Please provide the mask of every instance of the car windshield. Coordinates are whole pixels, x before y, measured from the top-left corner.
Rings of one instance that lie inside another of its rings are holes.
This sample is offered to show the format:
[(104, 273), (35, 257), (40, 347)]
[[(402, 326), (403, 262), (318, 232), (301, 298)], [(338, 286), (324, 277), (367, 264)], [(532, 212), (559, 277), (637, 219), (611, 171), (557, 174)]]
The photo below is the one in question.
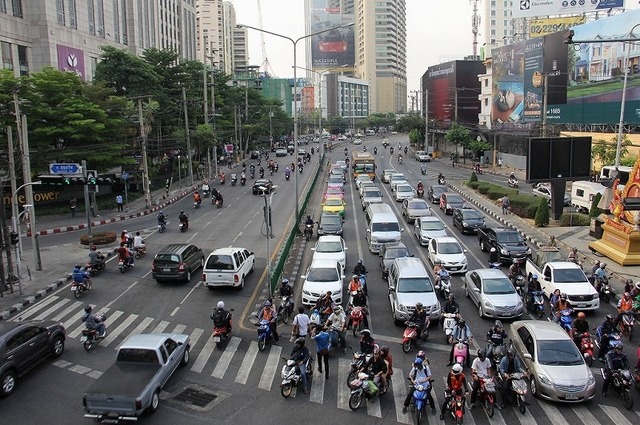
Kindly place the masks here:
[(499, 232), (501, 233), (496, 232), (497, 234), (497, 241), (501, 243), (518, 243), (523, 242), (522, 238), (519, 233), (515, 232)]
[(483, 216), (478, 211), (474, 210), (466, 210), (468, 211), (463, 211), (462, 214), (463, 218), (468, 220), (469, 219), (475, 220), (476, 219), (483, 219)]
[(399, 192), (410, 192), (413, 190), (411, 186), (407, 185), (398, 185), (397, 190)]
[(511, 294), (515, 293), (514, 288), (510, 281), (506, 278), (495, 278), (491, 279), (487, 279), (483, 280), (484, 292), (486, 294)]
[(334, 198), (330, 198), (325, 201), (325, 205), (330, 206), (342, 206), (342, 202), (340, 199)]
[(439, 253), (442, 254), (461, 254), (462, 250), (460, 246), (457, 242), (446, 242), (444, 243), (440, 243), (439, 246)]
[(408, 203), (408, 208), (416, 210), (425, 210), (429, 209), (428, 205), (424, 202), (412, 202)]
[(426, 154), (426, 152), (424, 151), (418, 151), (416, 154), (419, 156), (425, 156)]
[(234, 264), (233, 259), (231, 255), (210, 255), (208, 259), (205, 267), (206, 269), (227, 270), (234, 270)]
[(330, 177), (328, 181), (329, 184), (337, 184), (342, 185), (343, 183), (343, 179), (340, 177), (336, 176), (334, 177)]
[(424, 278), (402, 278), (398, 280), (396, 291), (400, 293), (414, 293), (433, 292), (434, 289), (430, 280), (428, 277)]
[(392, 249), (386, 249), (384, 258), (390, 259), (406, 257), (409, 257), (409, 252), (404, 248), (390, 248)]
[(421, 230), (443, 230), (444, 228), (444, 223), (438, 220), (433, 220), (435, 221), (421, 221), (421, 222), (420, 226)]
[(553, 269), (554, 281), (557, 283), (581, 283), (587, 281), (583, 271), (579, 269), (575, 268), (569, 269)]
[(406, 181), (406, 177), (405, 179), (404, 175), (392, 175), (391, 178), (392, 181)]
[(340, 166), (341, 167), (346, 166), (346, 162), (341, 160), (337, 161), (336, 160), (336, 165)]
[(464, 203), (464, 199), (461, 197), (457, 195), (448, 195), (447, 198), (447, 202), (451, 204), (457, 204)]
[(332, 216), (323, 216), (321, 220), (321, 224), (324, 226), (325, 225), (338, 225), (342, 222), (340, 217), (336, 215), (336, 216), (330, 215)]
[(447, 189), (443, 187), (435, 187), (432, 189), (434, 194), (438, 195), (442, 195), (440, 194), (447, 192)]
[(372, 164), (355, 164), (354, 169), (355, 173), (360, 173), (364, 172), (369, 173), (374, 172), (374, 165)]
[(343, 194), (342, 190), (338, 187), (328, 187), (326, 193), (328, 194), (341, 195)]
[(340, 280), (338, 274), (337, 269), (333, 268), (311, 268), (308, 273), (306, 279), (307, 281), (318, 282), (335, 282)]
[(537, 359), (538, 363), (542, 365), (567, 366), (578, 365), (584, 364), (584, 360), (573, 341), (568, 339), (566, 340), (538, 340)]
[(400, 231), (399, 226), (397, 222), (376, 222), (372, 224), (372, 231), (375, 232), (398, 232)]
[(332, 253), (341, 252), (343, 251), (342, 244), (338, 241), (330, 241), (326, 242), (318, 242), (316, 246), (316, 252), (325, 253)]
[(160, 254), (156, 255), (155, 260), (156, 262), (169, 263), (179, 263), (180, 259), (178, 255), (174, 254)]
[(377, 190), (367, 190), (365, 191), (364, 192), (364, 197), (381, 197), (381, 195), (379, 191)]

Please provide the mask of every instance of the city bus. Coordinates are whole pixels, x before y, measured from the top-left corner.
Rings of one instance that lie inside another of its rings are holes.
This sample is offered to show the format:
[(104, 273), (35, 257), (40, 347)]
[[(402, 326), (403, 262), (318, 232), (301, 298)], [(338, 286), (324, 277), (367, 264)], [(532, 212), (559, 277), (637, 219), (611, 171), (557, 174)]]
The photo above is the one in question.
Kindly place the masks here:
[(353, 150), (352, 153), (351, 166), (353, 173), (354, 180), (358, 175), (363, 174), (369, 175), (372, 181), (375, 180), (375, 172), (376, 168), (374, 156), (370, 152), (357, 151)]

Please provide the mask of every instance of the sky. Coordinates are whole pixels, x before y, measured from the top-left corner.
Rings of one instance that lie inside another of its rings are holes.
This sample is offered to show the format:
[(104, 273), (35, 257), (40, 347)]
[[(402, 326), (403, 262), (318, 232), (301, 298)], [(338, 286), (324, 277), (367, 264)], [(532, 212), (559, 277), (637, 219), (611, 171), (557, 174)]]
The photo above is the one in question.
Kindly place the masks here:
[[(418, 90), (420, 78), (429, 66), (457, 59), (461, 59), (473, 53), (471, 26), (472, 12), (471, 0), (406, 0), (407, 44), (407, 92)], [(262, 15), (262, 29), (283, 35), (295, 40), (305, 35), (304, 10), (304, 0), (260, 0)], [(270, 72), (277, 77), (292, 77), (293, 53), (293, 42), (264, 33), (267, 59), (270, 65)], [(260, 27), (258, 8), (258, 0), (231, 0), (235, 7), (237, 23)], [(248, 29), (249, 63), (253, 65), (262, 65), (264, 61), (260, 32)], [(305, 66), (304, 40), (298, 43), (297, 60), (298, 66)], [(640, 0), (626, 0), (626, 8), (639, 9)], [(482, 27), (481, 23), (478, 38), (478, 54), (483, 42)], [(483, 2), (488, 0), (478, 0), (478, 7), (481, 11)]]

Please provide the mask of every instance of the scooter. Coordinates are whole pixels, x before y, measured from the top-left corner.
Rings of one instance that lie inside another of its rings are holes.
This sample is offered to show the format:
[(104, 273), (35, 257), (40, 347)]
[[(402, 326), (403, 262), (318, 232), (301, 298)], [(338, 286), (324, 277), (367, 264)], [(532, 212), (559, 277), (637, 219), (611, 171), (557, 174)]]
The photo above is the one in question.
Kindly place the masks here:
[(81, 297), (83, 293), (89, 291), (92, 287), (92, 283), (90, 279), (85, 279), (85, 282), (79, 282), (73, 281), (71, 284), (70, 288), (73, 293), (75, 298), (77, 299)]
[(261, 179), (264, 178), (264, 170), (260, 170), (259, 173), (259, 175)]
[(240, 182), (241, 186), (244, 186), (246, 183), (246, 177), (241, 177)]
[(364, 321), (365, 311), (364, 307), (359, 306), (357, 307), (352, 307), (350, 314), (351, 325), (353, 330), (353, 335), (355, 338), (364, 327)]
[(489, 346), (493, 346), (492, 355), (490, 359), (494, 368), (498, 366), (501, 360), (506, 354), (506, 346), (504, 345), (497, 345), (491, 342), (492, 341), (487, 341), (488, 345), (487, 349)]
[(215, 196), (217, 197), (212, 198), (212, 203), (218, 208), (222, 208), (223, 206), (223, 200), (221, 197)]
[(526, 405), (525, 396), (528, 390), (526, 381), (523, 379), (524, 375), (523, 373), (510, 373), (511, 384), (510, 388), (506, 390), (506, 394), (503, 390), (502, 396), (504, 405), (508, 399), (511, 403), (517, 406), (520, 412), (524, 415), (526, 411)]
[(518, 188), (518, 180), (516, 179), (509, 178), (508, 181), (508, 186), (514, 188)]
[(362, 372), (358, 374), (358, 378), (349, 383), (352, 388), (348, 403), (351, 410), (354, 411), (360, 407), (365, 397), (368, 401), (381, 394), (382, 394), (381, 389), (373, 381), (368, 374)]
[(166, 229), (166, 222), (160, 222), (157, 224), (158, 232), (163, 234)]
[(458, 319), (458, 313), (443, 313), (443, 330), (445, 334), (445, 337), (447, 341), (447, 344), (452, 344), (452, 339), (453, 331), (457, 323)]
[(446, 275), (444, 276), (440, 276), (436, 286), (436, 290), (440, 290), (442, 297), (446, 300), (448, 299), (451, 291), (451, 279), (450, 275)]
[(262, 318), (257, 325), (258, 327), (257, 331), (258, 333), (258, 347), (260, 351), (264, 351), (266, 347), (266, 343), (272, 339), (271, 329), (269, 325), (269, 321)]
[(578, 347), (588, 367), (591, 367), (593, 362), (594, 343), (593, 342), (591, 336), (589, 332), (585, 332), (580, 335), (580, 343)]
[(635, 317), (633, 311), (624, 311), (622, 315), (621, 319), (616, 328), (620, 333), (621, 338), (628, 337), (628, 340), (631, 341), (633, 333), (635, 321)]
[(347, 380), (347, 384), (351, 390), (355, 388), (350, 385), (357, 378), (357, 374), (360, 369), (362, 369), (365, 364), (371, 359), (372, 355), (370, 354), (365, 354), (360, 351), (355, 351), (351, 350), (353, 351), (353, 355), (350, 366), (350, 370), (348, 374)]
[(605, 276), (602, 278), (595, 277), (595, 287), (599, 294), (600, 300), (601, 298), (603, 302), (608, 304), (610, 302), (611, 296), (613, 293), (609, 280), (610, 276)]
[(91, 276), (96, 276), (100, 272), (106, 268), (106, 260), (104, 259), (94, 263), (92, 263), (88, 264), (88, 270)]
[(279, 307), (277, 315), (278, 319), (282, 320), (282, 323), (287, 324), (293, 312), (294, 308), (294, 302), (292, 296), (285, 296), (281, 298), (281, 303)]
[(215, 342), (217, 349), (221, 349), (226, 341), (229, 337), (229, 333), (227, 332), (227, 328), (225, 325), (221, 326), (215, 326), (215, 323), (212, 332), (213, 338), (214, 344)]
[[(609, 335), (608, 351), (613, 349), (616, 344), (616, 341), (620, 340), (621, 338), (619, 333), (615, 332)], [(602, 329), (601, 325), (596, 328), (596, 337), (594, 341), (596, 346), (600, 349), (601, 347)]]
[[(612, 374), (611, 385), (615, 391), (619, 393), (621, 397), (623, 406), (628, 410), (633, 409), (633, 397), (631, 393), (631, 386), (633, 382), (633, 377), (631, 371), (628, 369), (624, 369), (620, 370), (612, 370), (610, 373)], [(600, 368), (603, 379), (605, 376), (605, 372), (603, 368)]]
[(443, 185), (445, 184), (445, 180), (444, 177), (439, 177), (438, 179), (438, 183), (439, 185)]
[(135, 255), (134, 253), (135, 259), (139, 259), (140, 257), (145, 255), (147, 251), (146, 250), (146, 246), (145, 248), (141, 247), (137, 247), (139, 248), (135, 248)]
[(426, 175), (426, 167), (422, 166), (424, 167), (421, 167), (421, 173), (422, 175)]
[(544, 317), (545, 311), (544, 304), (543, 291), (532, 291), (528, 296), (527, 308), (530, 313), (535, 314), (540, 318)]
[(513, 283), (515, 287), (517, 293), (519, 297), (523, 299), (523, 302), (525, 299), (525, 293), (524, 289), (526, 281), (525, 275), (519, 274), (513, 278)]
[(419, 424), (421, 423), (426, 413), (427, 402), (431, 388), (430, 382), (427, 382), (423, 384), (417, 384), (414, 388), (412, 401), (414, 414), (417, 422)]
[(306, 239), (306, 241), (309, 241), (313, 235), (313, 225), (311, 224), (305, 224), (304, 235)]
[(285, 178), (287, 181), (290, 180), (290, 172), (286, 172), (285, 174)]
[(299, 173), (302, 174), (303, 172), (304, 167), (302, 166), (304, 165), (300, 164), (298, 166)]
[(129, 262), (125, 262), (125, 260), (121, 259), (119, 259), (118, 263), (118, 267), (121, 273), (124, 273), (127, 269), (131, 268), (131, 266)]
[(210, 190), (203, 190), (203, 197), (206, 198), (210, 195)]
[(489, 262), (489, 268), (492, 269), (500, 269), (502, 265), (500, 262)]
[[(444, 396), (446, 398), (450, 397), (450, 401), (447, 407), (447, 410), (454, 420), (457, 425), (462, 425), (465, 412), (465, 406), (466, 402), (465, 397), (462, 391), (456, 391), (454, 395), (449, 391), (445, 389)], [(444, 420), (444, 413), (440, 415), (440, 420)]]
[(234, 186), (236, 185), (237, 181), (237, 176), (234, 174), (232, 174), (231, 177), (231, 185)]
[(250, 172), (250, 179), (255, 179), (255, 172), (256, 171), (252, 170)]
[(417, 192), (417, 197), (419, 198), (423, 198), (424, 196), (424, 189), (418, 189)]
[(460, 341), (462, 340), (455, 340), (454, 345), (453, 355), (453, 359), (454, 363), (459, 363), (463, 368), (466, 364), (468, 355), (469, 355), (468, 350), (468, 340)]
[(180, 232), (186, 232), (186, 231), (188, 228), (188, 224), (185, 222), (180, 222), (179, 224), (179, 228)]
[(427, 339), (429, 335), (428, 328), (429, 322), (424, 326), (423, 330), (420, 334), (418, 333), (419, 327), (418, 323), (412, 322), (406, 322), (406, 327), (403, 333), (402, 346), (402, 351), (407, 354), (411, 349), (412, 345), (418, 345), (423, 342)]
[[(281, 389), (281, 395), (286, 398), (290, 396), (295, 386), (296, 388), (301, 381), (301, 376), (296, 365), (296, 361), (294, 360), (283, 358), (286, 362), (281, 371), (282, 381), (280, 385)], [(309, 379), (312, 375), (313, 371), (313, 364), (314, 360), (313, 356), (309, 356), (308, 360), (305, 363), (304, 371)]]
[[(480, 383), (477, 400), (477, 402), (481, 404), (485, 410), (489, 418), (493, 418), (496, 396), (496, 386), (493, 377), (478, 376)], [(472, 382), (468, 380), (469, 391), (473, 391)]]
[(568, 333), (570, 333), (572, 329), (572, 320), (571, 315), (573, 311), (574, 310), (568, 309), (564, 309), (560, 311), (560, 319), (559, 323), (562, 328)]
[(194, 201), (194, 209), (198, 209), (200, 206), (202, 201), (200, 200), (196, 201)]
[(220, 184), (223, 185), (224, 185), (226, 180), (226, 176), (223, 174), (221, 174), (220, 177)]
[[(105, 325), (105, 331), (103, 335), (98, 334), (97, 329), (86, 329), (82, 330), (82, 335), (80, 341), (86, 351), (90, 351), (95, 343), (96, 344), (107, 336), (107, 331)], [(102, 313), (99, 313), (95, 316), (101, 321), (99, 322), (104, 322), (106, 319), (106, 315)]]

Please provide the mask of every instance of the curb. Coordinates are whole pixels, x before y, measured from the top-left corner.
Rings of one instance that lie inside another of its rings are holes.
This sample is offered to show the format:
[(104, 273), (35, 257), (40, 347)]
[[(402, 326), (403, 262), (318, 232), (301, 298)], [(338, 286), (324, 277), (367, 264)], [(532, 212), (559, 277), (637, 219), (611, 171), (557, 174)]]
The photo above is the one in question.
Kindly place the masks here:
[(39, 300), (43, 298), (47, 295), (66, 283), (71, 280), (72, 276), (73, 275), (69, 274), (65, 278), (57, 279), (52, 283), (48, 285), (43, 289), (38, 291), (34, 294), (26, 296), (22, 301), (15, 304), (11, 306), (8, 310), (0, 311), (0, 320), (7, 320), (11, 316), (16, 313), (20, 311)]

